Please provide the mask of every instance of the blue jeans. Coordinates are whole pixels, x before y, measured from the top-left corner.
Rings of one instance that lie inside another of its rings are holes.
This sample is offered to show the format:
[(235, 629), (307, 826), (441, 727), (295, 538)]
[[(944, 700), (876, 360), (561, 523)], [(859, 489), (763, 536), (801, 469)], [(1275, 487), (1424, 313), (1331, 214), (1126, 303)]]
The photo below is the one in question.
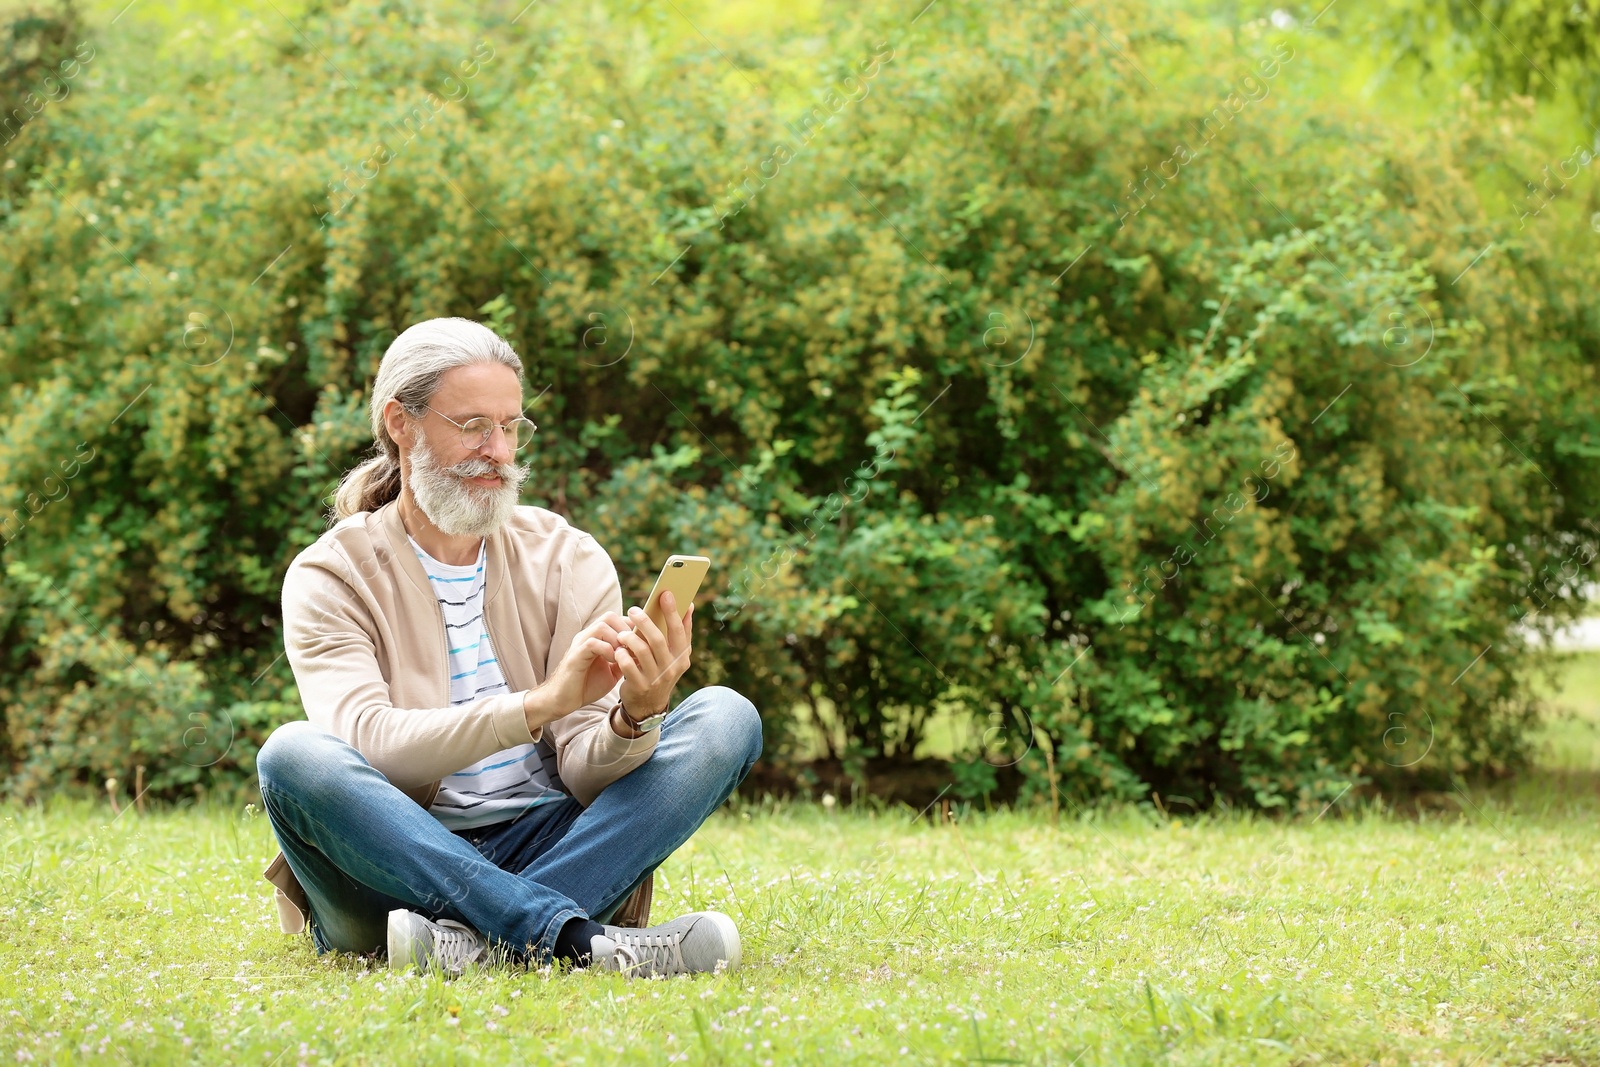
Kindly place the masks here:
[(287, 861), (310, 901), (310, 924), (317, 951), (369, 952), (386, 947), (388, 911), (401, 908), (464, 922), (521, 960), (547, 961), (564, 924), (577, 916), (604, 922), (651, 872), (692, 835), (743, 779), (761, 752), (761, 724), (754, 704), (731, 688), (714, 686), (697, 690), (677, 705), (662, 725), (656, 748), (646, 762), (613, 783), (586, 809), (569, 796), (540, 805), (506, 822), (454, 833), (394, 786), (345, 741), (302, 720), (277, 727), (259, 752), (257, 763), (264, 808)]

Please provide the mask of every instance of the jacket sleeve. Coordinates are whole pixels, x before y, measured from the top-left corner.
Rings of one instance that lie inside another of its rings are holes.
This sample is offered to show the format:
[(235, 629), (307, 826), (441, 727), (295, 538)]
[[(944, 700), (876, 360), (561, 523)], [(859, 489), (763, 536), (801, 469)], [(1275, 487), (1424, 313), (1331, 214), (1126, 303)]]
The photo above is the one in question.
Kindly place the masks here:
[[(557, 756), (557, 772), (562, 782), (582, 805), (589, 806), (605, 787), (646, 761), (653, 751), (659, 731), (650, 731), (636, 739), (624, 738), (611, 727), (610, 714), (620, 698), (621, 681), (603, 697), (545, 725), (545, 733)], [(591, 535), (580, 534), (578, 546), (562, 580), (559, 604), (544, 676), (548, 677), (572, 646), (577, 633), (609, 612), (623, 613), (620, 585), (613, 562)]]
[(309, 721), (350, 743), (393, 784), (404, 791), (420, 788), (500, 750), (538, 740), (539, 735), (529, 730), (523, 708), (523, 692), (500, 694), (455, 707), (399, 708), (392, 705), (389, 687), (378, 665), (375, 635), (379, 633), (369, 609), (339, 572), (355, 573), (348, 559), (332, 545), (319, 552), (304, 552), (289, 568), (282, 591), (285, 647)]

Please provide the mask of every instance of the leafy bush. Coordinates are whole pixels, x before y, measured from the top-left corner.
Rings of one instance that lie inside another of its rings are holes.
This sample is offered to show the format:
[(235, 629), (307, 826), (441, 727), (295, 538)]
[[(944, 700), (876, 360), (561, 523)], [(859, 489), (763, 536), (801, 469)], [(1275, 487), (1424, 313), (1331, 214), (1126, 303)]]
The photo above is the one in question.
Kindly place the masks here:
[[(1342, 54), (1329, 40), (1252, 23), (1235, 31), (1118, 2), (1094, 10), (1028, 2), (997, 20), (982, 5), (939, 4), (914, 23), (831, 7), (813, 30), (727, 57), (671, 12), (428, 10), (403, 2), (313, 11), (297, 25), (159, 34), (132, 15), (107, 31), (74, 93), (30, 124), (0, 172), (0, 375), (7, 418), (0, 453), (8, 788), (21, 794), (151, 761), (165, 786), (240, 776), (272, 723), (299, 713), (276, 617), (283, 568), (323, 527), (328, 490), (367, 446), (363, 394), (389, 339), (416, 319), (458, 313), (492, 320), (528, 362), (536, 474), (526, 499), (568, 514), (612, 551), (629, 594), (641, 597), (665, 553), (702, 552), (717, 561), (690, 683), (738, 686), (764, 710), (774, 759), (793, 752), (798, 709), (838, 725), (849, 759), (914, 750), (940, 712), (972, 721), (984, 755), (1079, 798), (1163, 794), (1311, 808), (1355, 781), (1511, 770), (1530, 709), (1515, 680), (1528, 613), (1543, 627), (1574, 613), (1597, 538), (1596, 257), (1577, 191), (1520, 231), (1507, 224), (1489, 158), (1552, 159), (1527, 107), (1456, 97), (1429, 129), (1374, 118), (1337, 91)], [(184, 760), (194, 714), (231, 740), (203, 770)]]

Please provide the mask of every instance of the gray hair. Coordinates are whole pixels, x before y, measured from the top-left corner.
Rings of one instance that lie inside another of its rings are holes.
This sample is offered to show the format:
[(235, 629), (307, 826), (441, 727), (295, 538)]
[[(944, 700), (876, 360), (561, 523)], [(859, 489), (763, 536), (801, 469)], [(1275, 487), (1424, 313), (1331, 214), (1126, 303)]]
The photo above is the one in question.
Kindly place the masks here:
[(434, 318), (413, 325), (397, 336), (383, 355), (373, 387), (369, 407), (376, 454), (346, 474), (335, 493), (332, 521), (375, 509), (397, 498), (402, 488), (398, 446), (388, 434), (382, 414), (389, 399), (396, 399), (411, 418), (421, 418), (444, 373), (457, 367), (494, 363), (510, 367), (522, 380), (523, 364), (511, 346), (490, 328), (462, 318)]

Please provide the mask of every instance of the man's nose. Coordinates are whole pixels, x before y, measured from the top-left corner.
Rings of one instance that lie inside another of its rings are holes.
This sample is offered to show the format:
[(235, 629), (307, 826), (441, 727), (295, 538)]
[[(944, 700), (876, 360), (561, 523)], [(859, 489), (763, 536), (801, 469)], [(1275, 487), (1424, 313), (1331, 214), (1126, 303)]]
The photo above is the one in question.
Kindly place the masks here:
[(512, 460), (513, 454), (506, 432), (498, 426), (493, 428), (488, 438), (478, 451), (479, 456), (499, 465), (509, 464)]

